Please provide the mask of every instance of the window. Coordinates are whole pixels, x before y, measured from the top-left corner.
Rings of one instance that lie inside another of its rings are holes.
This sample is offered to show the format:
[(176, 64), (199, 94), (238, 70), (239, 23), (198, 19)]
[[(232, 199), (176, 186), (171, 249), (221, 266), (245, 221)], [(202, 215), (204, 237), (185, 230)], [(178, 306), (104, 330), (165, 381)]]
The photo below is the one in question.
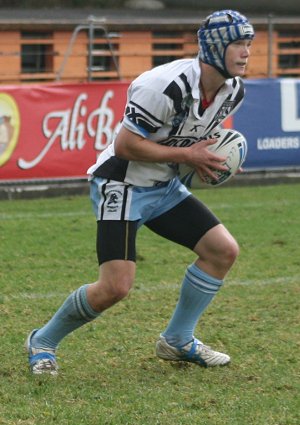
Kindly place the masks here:
[(299, 32), (287, 31), (289, 32), (278, 32), (278, 58), (279, 76), (283, 75), (286, 77), (291, 77), (299, 75), (300, 61), (300, 39)]
[(153, 66), (157, 66), (183, 57), (183, 43), (182, 34), (174, 32), (153, 32), (153, 40), (152, 44), (153, 56)]
[(46, 32), (30, 32), (26, 31), (21, 33), (21, 73), (48, 73), (53, 72), (53, 59), (54, 53), (52, 39), (52, 33)]
[[(106, 41), (102, 44), (97, 43), (93, 45), (91, 71), (116, 71), (116, 65), (118, 61), (116, 56), (113, 58), (111, 51)], [(117, 51), (118, 47), (117, 45), (111, 45), (113, 52)]]

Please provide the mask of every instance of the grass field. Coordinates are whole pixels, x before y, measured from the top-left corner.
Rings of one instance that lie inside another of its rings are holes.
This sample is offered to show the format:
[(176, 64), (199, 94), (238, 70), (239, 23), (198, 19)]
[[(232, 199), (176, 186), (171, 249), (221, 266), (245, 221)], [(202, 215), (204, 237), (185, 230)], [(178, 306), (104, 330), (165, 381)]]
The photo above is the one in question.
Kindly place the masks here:
[(199, 323), (196, 335), (215, 348), (229, 353), (233, 359), (230, 367), (205, 369), (192, 365), (175, 364), (157, 359), (154, 353), (155, 340), (166, 325), (176, 302), (181, 280), (187, 265), (194, 260), (193, 254), (142, 229), (138, 238), (138, 270), (134, 289), (126, 300), (104, 313), (100, 319), (76, 331), (62, 342), (58, 354), (60, 373), (58, 377), (34, 377), (29, 374), (22, 343), (28, 332), (48, 320), (69, 293), (81, 285), (95, 280), (98, 272), (95, 251), (95, 223), (88, 197), (6, 201), (0, 202), (0, 314), (1, 318), (0, 409), (0, 424), (11, 425), (122, 425), (300, 425), (299, 286), (300, 184), (257, 187), (213, 189), (196, 192), (216, 213), (239, 241), (241, 253), (224, 286)]

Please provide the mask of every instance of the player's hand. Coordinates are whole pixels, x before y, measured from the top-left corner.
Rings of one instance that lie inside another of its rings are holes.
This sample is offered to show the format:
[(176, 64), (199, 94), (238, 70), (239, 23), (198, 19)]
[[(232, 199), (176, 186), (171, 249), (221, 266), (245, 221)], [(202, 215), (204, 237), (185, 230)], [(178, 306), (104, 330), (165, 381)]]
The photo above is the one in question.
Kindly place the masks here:
[(214, 180), (218, 180), (218, 175), (214, 171), (218, 170), (223, 171), (227, 171), (228, 167), (223, 163), (226, 161), (226, 157), (218, 156), (207, 148), (217, 142), (217, 139), (208, 139), (195, 144), (189, 147), (191, 157), (187, 163), (194, 168), (202, 181), (205, 181), (205, 177), (210, 177), (214, 179)]

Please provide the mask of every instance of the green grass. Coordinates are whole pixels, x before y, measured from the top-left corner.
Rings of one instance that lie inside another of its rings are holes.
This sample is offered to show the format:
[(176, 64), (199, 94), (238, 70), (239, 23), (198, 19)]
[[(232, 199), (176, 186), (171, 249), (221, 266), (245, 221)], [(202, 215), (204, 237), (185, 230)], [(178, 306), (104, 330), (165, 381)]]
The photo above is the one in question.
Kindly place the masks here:
[(241, 253), (224, 286), (199, 323), (196, 334), (217, 349), (228, 351), (232, 358), (230, 367), (209, 369), (161, 361), (154, 356), (155, 340), (167, 324), (177, 299), (180, 283), (186, 267), (194, 258), (193, 253), (162, 239), (143, 228), (138, 237), (138, 270), (134, 289), (128, 298), (103, 314), (101, 318), (69, 335), (61, 344), (58, 354), (60, 373), (58, 377), (34, 377), (29, 374), (22, 343), (28, 332), (48, 320), (70, 292), (84, 283), (95, 281), (98, 273), (95, 251), (95, 224), (89, 200), (85, 197), (6, 201), (0, 202), (0, 336), (1, 340), (0, 387), (0, 424), (11, 425), (84, 425), (125, 424), (136, 425), (298, 425), (300, 421), (299, 348), (299, 274), (300, 184), (206, 190), (196, 192), (215, 212), (238, 240)]

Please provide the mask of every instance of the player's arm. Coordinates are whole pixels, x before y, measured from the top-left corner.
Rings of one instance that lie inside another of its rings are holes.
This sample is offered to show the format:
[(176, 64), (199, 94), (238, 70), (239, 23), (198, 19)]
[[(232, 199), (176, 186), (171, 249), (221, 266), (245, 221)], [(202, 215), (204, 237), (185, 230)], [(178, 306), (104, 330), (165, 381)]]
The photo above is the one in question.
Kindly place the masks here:
[(215, 139), (211, 139), (197, 143), (189, 147), (171, 147), (158, 144), (133, 132), (122, 126), (115, 140), (115, 155), (126, 160), (137, 161), (168, 163), (185, 163), (195, 168), (200, 176), (207, 175), (216, 178), (212, 170), (214, 169), (227, 171), (227, 167), (220, 164), (227, 159), (214, 154), (206, 148), (217, 141)]

